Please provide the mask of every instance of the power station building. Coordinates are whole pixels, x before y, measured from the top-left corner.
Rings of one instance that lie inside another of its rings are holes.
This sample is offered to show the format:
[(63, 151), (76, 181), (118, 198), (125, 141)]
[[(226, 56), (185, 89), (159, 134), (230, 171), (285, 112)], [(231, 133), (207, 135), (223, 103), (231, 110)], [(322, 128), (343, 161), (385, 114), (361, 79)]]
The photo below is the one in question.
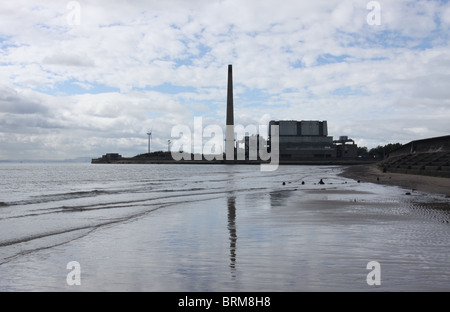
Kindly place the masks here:
[[(357, 147), (354, 141), (343, 136), (336, 141), (333, 141), (333, 137), (328, 135), (327, 121), (320, 121), (272, 120), (269, 124), (269, 133), (267, 143), (267, 147), (271, 150), (271, 126), (275, 125), (279, 126), (279, 160), (293, 161), (309, 159), (357, 158)], [(227, 101), (225, 151), (227, 159), (235, 159), (237, 152), (234, 129), (234, 114), (233, 91), (232, 64), (228, 66)], [(259, 135), (255, 136), (247, 136), (243, 138), (245, 159), (256, 159), (257, 155), (251, 155), (252, 152), (250, 148), (252, 140), (258, 144), (257, 150), (259, 150)], [(354, 144), (346, 144), (350, 142)]]
[(296, 160), (308, 158), (336, 158), (336, 152), (333, 146), (333, 138), (328, 136), (327, 121), (301, 121), (289, 120), (287, 121), (270, 121), (269, 126), (269, 139), (271, 142), (271, 126), (275, 125), (279, 126), (279, 152), (280, 160)]
[[(338, 140), (333, 141), (335, 149), (336, 149), (336, 157), (339, 158), (356, 158), (357, 156), (357, 146), (355, 142), (347, 136), (340, 136)], [(352, 144), (347, 144), (350, 143)]]
[[(340, 141), (333, 141), (333, 137), (328, 135), (327, 121), (307, 121), (285, 120), (276, 121), (272, 120), (269, 124), (269, 143), (271, 140), (271, 126), (275, 125), (279, 126), (279, 154), (280, 160), (287, 160), (322, 159), (345, 158), (357, 158), (357, 147), (353, 140), (349, 140), (348, 137), (340, 137)], [(354, 144), (345, 144), (350, 141)]]

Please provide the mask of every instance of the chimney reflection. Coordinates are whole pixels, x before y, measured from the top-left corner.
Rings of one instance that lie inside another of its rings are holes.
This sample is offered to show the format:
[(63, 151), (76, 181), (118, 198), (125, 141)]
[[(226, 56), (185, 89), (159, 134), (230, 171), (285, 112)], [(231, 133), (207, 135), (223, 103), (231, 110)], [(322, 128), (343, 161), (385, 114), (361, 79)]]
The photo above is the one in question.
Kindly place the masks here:
[(235, 202), (236, 198), (234, 196), (230, 196), (229, 198), (228, 196), (228, 228), (229, 232), (230, 250), (230, 266), (232, 273), (234, 273), (236, 261), (236, 243), (237, 239), (236, 222), (236, 209)]

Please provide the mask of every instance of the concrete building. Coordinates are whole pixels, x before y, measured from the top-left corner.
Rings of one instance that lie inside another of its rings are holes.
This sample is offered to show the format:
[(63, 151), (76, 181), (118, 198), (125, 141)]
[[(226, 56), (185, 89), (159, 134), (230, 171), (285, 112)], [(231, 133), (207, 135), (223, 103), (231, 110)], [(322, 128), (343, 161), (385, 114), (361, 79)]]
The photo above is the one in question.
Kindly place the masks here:
[[(336, 151), (336, 157), (339, 158), (356, 158), (357, 156), (357, 146), (354, 141), (354, 140), (348, 138), (348, 136), (340, 136), (338, 140), (333, 141)], [(352, 144), (348, 144), (346, 143), (351, 143)]]
[(275, 125), (279, 125), (279, 146), (280, 160), (290, 161), (320, 159), (353, 158), (357, 158), (357, 146), (354, 141), (346, 136), (340, 136), (338, 140), (333, 140), (333, 137), (328, 135), (327, 121), (304, 121), (289, 120), (285, 121), (270, 121), (269, 126), (269, 147), (271, 139), (270, 126)]
[[(278, 121), (272, 120), (269, 124), (269, 136), (267, 141), (264, 140), (264, 148), (268, 147), (270, 153), (271, 151), (270, 145), (271, 139), (271, 126), (275, 125), (279, 125), (279, 159), (289, 161), (316, 159), (357, 158), (357, 147), (354, 141), (342, 135), (338, 141), (333, 141), (333, 137), (328, 135), (327, 121), (307, 121), (285, 120)], [(235, 141), (234, 122), (233, 79), (231, 63), (228, 67), (227, 101), (226, 120), (226, 127), (225, 148), (226, 160), (257, 160), (260, 142), (259, 135), (246, 136), (240, 141)], [(346, 144), (351, 141), (354, 144)]]
[(291, 120), (287, 121), (270, 121), (269, 126), (269, 142), (271, 136), (270, 129), (272, 125), (279, 125), (279, 142), (280, 160), (323, 159), (336, 158), (336, 150), (333, 144), (333, 138), (328, 136), (327, 121), (300, 121)]

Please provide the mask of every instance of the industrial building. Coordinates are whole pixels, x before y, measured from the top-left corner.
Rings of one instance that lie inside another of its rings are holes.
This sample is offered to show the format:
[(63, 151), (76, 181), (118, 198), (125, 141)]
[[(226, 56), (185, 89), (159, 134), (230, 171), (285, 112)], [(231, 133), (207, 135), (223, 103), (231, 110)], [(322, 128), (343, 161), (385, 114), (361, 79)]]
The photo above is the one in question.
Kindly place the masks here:
[[(271, 126), (278, 126), (279, 133), (278, 142), (279, 160), (295, 164), (303, 161), (315, 160), (319, 161), (324, 160), (329, 163), (337, 159), (357, 159), (357, 146), (354, 141), (343, 135), (334, 141), (332, 136), (328, 135), (327, 121), (307, 120), (298, 121), (294, 120), (272, 120), (269, 124), (269, 132), (266, 140), (262, 134), (246, 135), (242, 138), (236, 138), (234, 119), (233, 85), (232, 64), (228, 68), (227, 103), (226, 115), (225, 160), (221, 159), (216, 161), (206, 160), (204, 156), (199, 159), (194, 155), (188, 156), (184, 159), (193, 158), (200, 163), (225, 163), (232, 164), (238, 161), (252, 161), (256, 163), (270, 159), (272, 151), (276, 152), (276, 145), (271, 146), (272, 139)], [(97, 159), (93, 159), (91, 163), (109, 163), (114, 162), (129, 163), (161, 163), (174, 160), (169, 148), (167, 153), (150, 153), (151, 131), (146, 134), (149, 136), (148, 153), (136, 156), (132, 158), (126, 158), (116, 153), (109, 153)], [(264, 158), (260, 154), (264, 152)], [(176, 163), (182, 163), (178, 159)]]
[[(347, 136), (340, 136), (338, 140), (333, 141), (334, 145), (334, 147), (336, 150), (336, 157), (339, 158), (355, 158), (358, 156), (357, 153), (357, 146), (355, 142)], [(351, 143), (352, 144), (347, 144), (347, 143)]]
[[(357, 158), (357, 147), (354, 141), (345, 136), (340, 137), (338, 141), (333, 141), (333, 137), (328, 135), (327, 121), (307, 121), (285, 120), (276, 121), (272, 120), (269, 124), (269, 132), (267, 144), (270, 152), (271, 132), (271, 126), (275, 125), (279, 126), (279, 159), (293, 161), (309, 159)], [(225, 147), (227, 159), (236, 159), (238, 146), (235, 143), (234, 122), (233, 83), (232, 72), (232, 65), (228, 65), (227, 107), (226, 122), (226, 132)], [(257, 155), (252, 154), (251, 141), (256, 142), (255, 151), (259, 150), (259, 135), (253, 137), (247, 136), (243, 139), (244, 146), (243, 153), (246, 160), (253, 159), (257, 160)], [(352, 142), (352, 145), (346, 143)]]
[[(288, 160), (292, 161), (310, 159), (323, 159), (346, 158), (357, 158), (357, 146), (354, 141), (343, 136), (338, 141), (333, 141), (333, 137), (328, 135), (327, 121), (307, 121), (285, 120), (276, 121), (272, 120), (269, 124), (269, 146), (271, 139), (271, 126), (275, 125), (279, 126), (279, 146), (280, 160)], [(354, 144), (346, 144), (351, 141)]]
[[(336, 158), (336, 152), (333, 146), (333, 138), (328, 136), (327, 123), (326, 121), (301, 121), (289, 120), (287, 121), (270, 121), (269, 128), (275, 125), (279, 126), (279, 146), (280, 160), (298, 160), (308, 158)], [(271, 141), (271, 132), (269, 129), (269, 140)]]

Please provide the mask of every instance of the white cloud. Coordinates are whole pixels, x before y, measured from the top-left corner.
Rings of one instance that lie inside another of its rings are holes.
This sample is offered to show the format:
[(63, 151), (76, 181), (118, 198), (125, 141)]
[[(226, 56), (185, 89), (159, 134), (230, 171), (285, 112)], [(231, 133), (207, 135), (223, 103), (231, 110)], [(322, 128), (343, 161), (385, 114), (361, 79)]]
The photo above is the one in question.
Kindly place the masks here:
[(91, 67), (95, 65), (92, 59), (86, 55), (67, 54), (63, 53), (45, 57), (42, 61), (44, 65), (48, 64), (52, 65), (71, 66)]
[(449, 125), (442, 121), (450, 118), (449, 90), (450, 77), (447, 73), (450, 57), (448, 44), (449, 4), (439, 1), (413, 1), (405, 0), (381, 2), (381, 26), (367, 26), (367, 2), (358, 0), (310, 1), (289, 0), (281, 3), (271, 0), (181, 1), (80, 1), (80, 25), (69, 25), (67, 2), (54, 0), (36, 3), (20, 0), (3, 3), (0, 12), (0, 78), (2, 82), (0, 100), (0, 142), (3, 159), (28, 150), (46, 159), (56, 155), (62, 158), (79, 153), (96, 156), (107, 151), (145, 152), (146, 148), (146, 131), (153, 126), (155, 148), (165, 149), (172, 125), (191, 124), (194, 116), (202, 115), (210, 122), (224, 123), (226, 92), (226, 65), (232, 63), (234, 72), (236, 117), (238, 121), (257, 124), (273, 119), (312, 119), (327, 120), (332, 136), (347, 135), (372, 146), (385, 141), (405, 141), (426, 135), (445, 135), (450, 131)]

